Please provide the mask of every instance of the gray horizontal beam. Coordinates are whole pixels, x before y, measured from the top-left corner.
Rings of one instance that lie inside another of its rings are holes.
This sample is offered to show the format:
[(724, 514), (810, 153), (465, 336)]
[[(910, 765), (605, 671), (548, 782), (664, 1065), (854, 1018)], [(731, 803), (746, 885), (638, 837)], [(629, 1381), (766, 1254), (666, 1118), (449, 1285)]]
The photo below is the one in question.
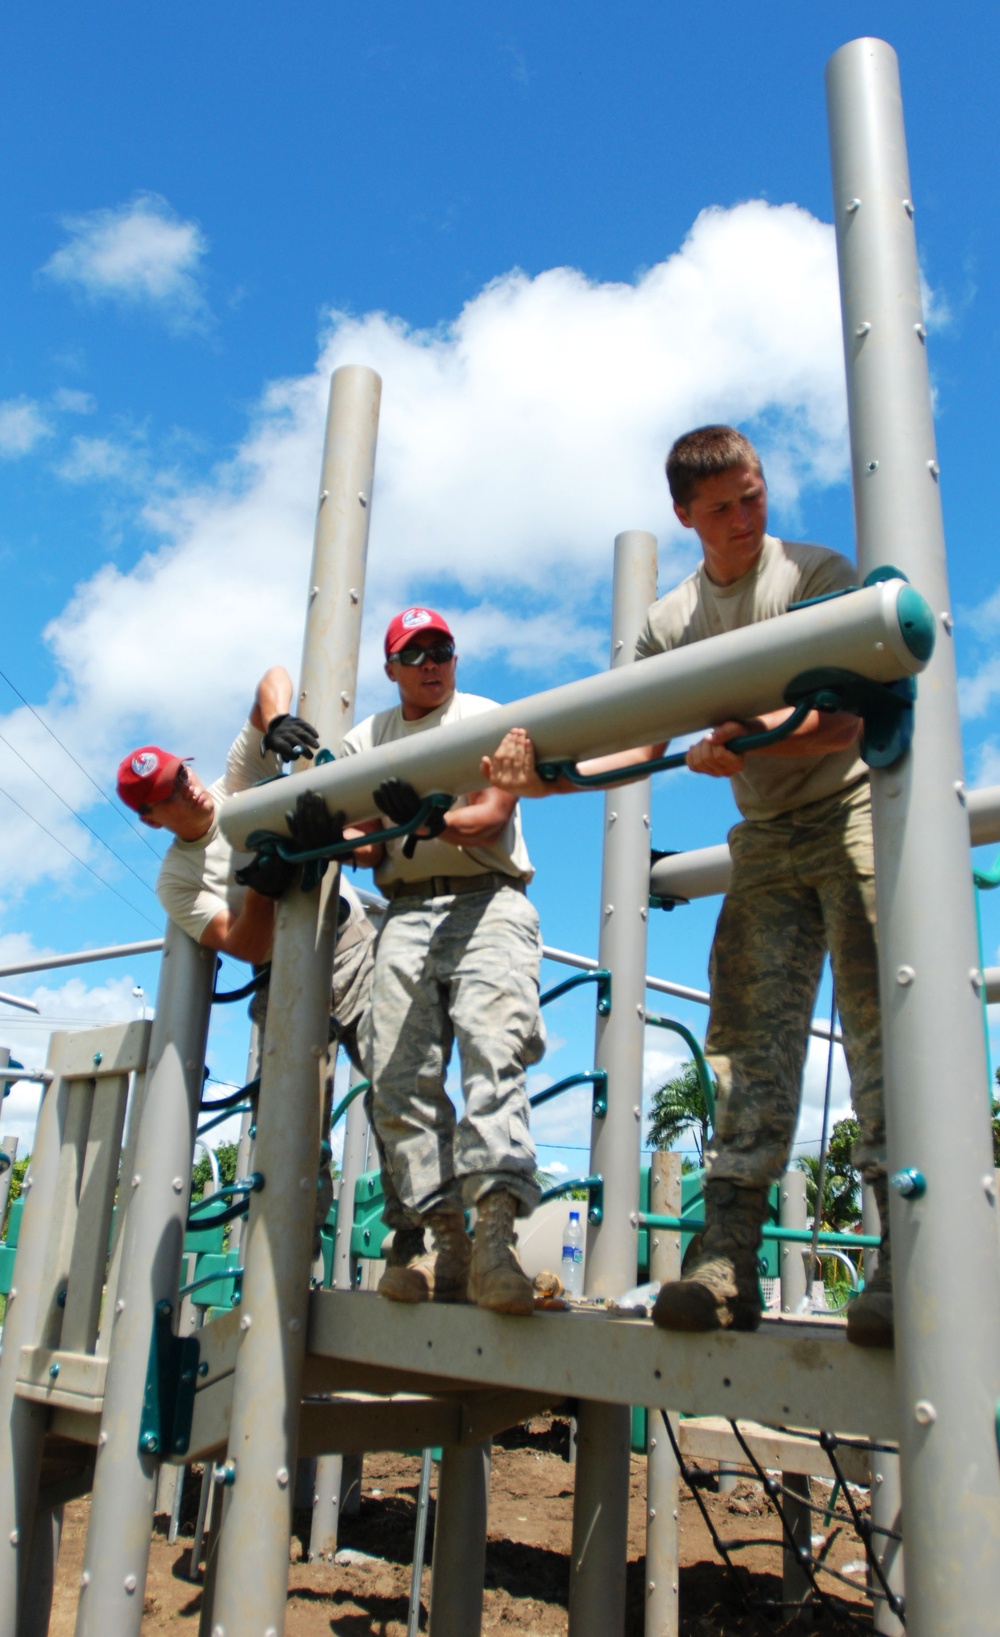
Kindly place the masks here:
[(318, 1290), (310, 1298), (308, 1342), (311, 1382), (318, 1381), (318, 1357), (406, 1369), (419, 1392), (421, 1368), (434, 1376), (548, 1395), (759, 1420), (774, 1425), (824, 1428), (891, 1441), (899, 1435), (893, 1352), (848, 1347), (841, 1322), (766, 1321), (756, 1334), (716, 1333), (696, 1336), (658, 1330), (649, 1321), (609, 1318), (602, 1310), (536, 1314), (530, 1319), (504, 1317), (481, 1309), (437, 1306), (405, 1307), (365, 1293)]
[(1000, 965), (984, 968), (985, 997), (988, 1005), (1000, 1002)]
[[(485, 786), (479, 765), (511, 727), (521, 726), (531, 734), (540, 758), (577, 758), (621, 750), (685, 734), (735, 715), (750, 716), (782, 706), (785, 687), (796, 675), (819, 666), (840, 666), (875, 680), (890, 681), (923, 668), (904, 640), (899, 603), (923, 613), (926, 605), (898, 581), (886, 582), (643, 661), (604, 672), (452, 724), (295, 774), (295, 794), (314, 789), (351, 821), (376, 816), (371, 793), (388, 776), (408, 780), (422, 795), (435, 791), (458, 794)], [(242, 848), (250, 832), (262, 828), (287, 834), (285, 814), (290, 804), (289, 787), (278, 779), (232, 795), (221, 810), (221, 825), (229, 840)]]
[(103, 961), (136, 955), (156, 952), (162, 949), (164, 940), (162, 938), (91, 949), (86, 949), (59, 955), (42, 957), (26, 961), (0, 966), (0, 977), (51, 970), (64, 967)]
[(1000, 841), (1000, 785), (969, 791), (966, 800), (969, 819), (971, 844), (975, 846)]

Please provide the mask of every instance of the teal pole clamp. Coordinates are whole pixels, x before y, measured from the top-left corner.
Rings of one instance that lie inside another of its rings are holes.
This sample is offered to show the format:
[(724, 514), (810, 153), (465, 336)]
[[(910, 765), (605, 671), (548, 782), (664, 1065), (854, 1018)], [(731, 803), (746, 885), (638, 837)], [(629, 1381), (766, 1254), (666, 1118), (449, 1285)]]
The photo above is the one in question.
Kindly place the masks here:
[[(10, 1057), (6, 1067), (12, 1070), (23, 1070), (24, 1065), (15, 1059)], [(5, 1080), (1, 1082), (3, 1086), (2, 1097), (9, 1095), (12, 1086), (15, 1082), (12, 1080)]]
[[(212, 1194), (192, 1204), (189, 1209), (186, 1227), (190, 1233), (206, 1232), (234, 1221), (248, 1209), (250, 1194), (262, 1191), (265, 1185), (265, 1178), (262, 1172), (254, 1172), (244, 1178), (237, 1178), (233, 1184), (224, 1185)], [(209, 1214), (211, 1206), (221, 1199), (234, 1198), (237, 1202), (223, 1210)]]
[(599, 1225), (603, 1219), (603, 1201), (604, 1179), (602, 1174), (597, 1173), (586, 1177), (566, 1180), (544, 1191), (540, 1198), (540, 1204), (546, 1203), (553, 1199), (580, 1190), (587, 1190), (590, 1197), (590, 1205), (588, 1211), (588, 1221), (593, 1225)]
[(331, 1116), (330, 1129), (334, 1129), (349, 1107), (357, 1097), (364, 1094), (371, 1087), (371, 1080), (365, 1079), (350, 1089), (337, 1105)]
[(580, 973), (558, 984), (540, 996), (539, 1004), (543, 1007), (576, 988), (591, 982), (597, 985), (597, 1012), (599, 1016), (606, 1017), (612, 1012), (612, 974), (607, 968), (599, 968), (594, 970)]
[(199, 1362), (200, 1346), (197, 1333), (182, 1337), (174, 1334), (172, 1327), (173, 1305), (162, 1299), (156, 1305), (140, 1422), (138, 1450), (141, 1455), (183, 1455), (189, 1447), (196, 1385), (201, 1366)]
[(913, 707), (916, 696), (916, 683), (914, 677), (906, 677), (892, 683), (878, 683), (838, 667), (821, 667), (798, 674), (784, 690), (785, 703), (797, 706), (801, 703), (825, 713), (850, 712), (862, 719), (861, 757), (870, 767), (884, 769), (892, 768), (909, 749), (913, 734)]
[(714, 1130), (715, 1112), (715, 1098), (711, 1075), (702, 1047), (692, 1032), (679, 1021), (646, 1011), (645, 1021), (648, 1025), (665, 1029), (676, 1033), (683, 1038), (691, 1050), (697, 1069), (699, 1083), (705, 1103), (710, 1128)]
[(538, 1107), (577, 1085), (591, 1083), (594, 1089), (592, 1111), (594, 1118), (603, 1119), (607, 1112), (607, 1090), (608, 1078), (607, 1071), (603, 1069), (580, 1071), (569, 1076), (529, 1098), (529, 1105), (533, 1108)]
[(927, 1190), (927, 1184), (924, 1175), (917, 1169), (911, 1167), (902, 1169), (894, 1173), (889, 1179), (891, 1185), (903, 1198), (916, 1199), (923, 1197)]
[[(350, 857), (362, 841), (358, 838), (336, 842), (320, 848), (297, 850), (288, 836), (265, 830), (256, 830), (247, 837), (246, 848), (264, 857), (276, 855), (285, 862), (304, 865), (325, 865), (327, 861)], [(424, 797), (416, 813), (404, 823), (365, 835), (362, 840), (365, 847), (408, 837), (422, 826), (435, 811), (446, 812), (452, 807), (455, 797), (444, 793), (432, 793)], [(305, 892), (318, 885), (323, 870), (310, 871), (308, 877), (304, 870), (302, 886)]]
[[(582, 774), (573, 759), (538, 763), (535, 769), (544, 782), (554, 783), (563, 775), (575, 786), (582, 789), (602, 789), (650, 776), (658, 772), (675, 770), (686, 766), (686, 752), (681, 751), (603, 774)], [(806, 702), (793, 709), (792, 715), (772, 729), (739, 736), (728, 742), (727, 748), (738, 754), (768, 747), (790, 736), (802, 723), (813, 707)]]

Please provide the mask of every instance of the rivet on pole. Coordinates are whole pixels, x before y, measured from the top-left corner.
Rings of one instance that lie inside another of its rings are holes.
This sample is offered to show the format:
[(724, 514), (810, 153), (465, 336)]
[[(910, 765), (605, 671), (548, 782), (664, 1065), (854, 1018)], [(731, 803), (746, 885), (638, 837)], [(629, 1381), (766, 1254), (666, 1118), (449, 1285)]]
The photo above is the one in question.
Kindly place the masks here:
[(908, 965), (903, 965), (898, 968), (896, 976), (898, 984), (903, 987), (911, 985), (914, 981), (916, 975), (913, 967)]
[(853, 214), (860, 208), (861, 200), (855, 197), (847, 201), (846, 210), (848, 214)]
[(909, 217), (912, 219), (914, 215), (914, 206), (912, 202), (909, 198), (903, 198), (902, 203), (904, 209)]
[(856, 327), (855, 334), (860, 338), (870, 333), (872, 327), (870, 321), (861, 321)]

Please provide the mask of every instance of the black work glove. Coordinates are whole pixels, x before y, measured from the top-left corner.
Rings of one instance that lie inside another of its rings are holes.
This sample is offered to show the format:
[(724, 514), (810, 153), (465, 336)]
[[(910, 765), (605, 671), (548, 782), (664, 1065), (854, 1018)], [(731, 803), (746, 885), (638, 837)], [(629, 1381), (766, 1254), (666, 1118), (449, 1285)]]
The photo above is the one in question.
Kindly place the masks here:
[(261, 740), (261, 753), (275, 752), (282, 762), (290, 762), (302, 757), (310, 761), (319, 745), (319, 736), (312, 725), (298, 716), (282, 713), (272, 718)]
[(321, 794), (315, 791), (306, 791), (298, 796), (294, 809), (285, 814), (289, 831), (296, 848), (302, 851), (310, 851), (337, 845), (344, 840), (345, 815), (342, 811), (331, 815)]
[(297, 866), (280, 858), (277, 853), (265, 852), (256, 856), (251, 862), (236, 871), (235, 880), (241, 885), (249, 888), (266, 897), (279, 898), (288, 890), (296, 877)]
[[(376, 805), (395, 826), (411, 822), (420, 810), (424, 800), (410, 784), (397, 778), (391, 778), (384, 781), (373, 793), (373, 799)], [(442, 832), (446, 823), (446, 810), (434, 807), (423, 822), (422, 827), (426, 834), (411, 833), (406, 839), (403, 850), (405, 857), (412, 858), (419, 841), (434, 838)]]

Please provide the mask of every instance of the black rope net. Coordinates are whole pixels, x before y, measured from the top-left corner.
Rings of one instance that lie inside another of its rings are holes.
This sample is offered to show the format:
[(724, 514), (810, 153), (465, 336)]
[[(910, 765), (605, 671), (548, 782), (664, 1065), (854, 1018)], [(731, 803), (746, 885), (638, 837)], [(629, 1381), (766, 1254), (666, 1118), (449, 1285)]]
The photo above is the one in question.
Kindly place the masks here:
[[(790, 1489), (776, 1472), (765, 1470), (736, 1420), (729, 1423), (743, 1457), (739, 1475), (759, 1484), (777, 1525), (774, 1538), (722, 1536), (702, 1493), (704, 1471), (685, 1460), (668, 1414), (659, 1412), (682, 1479), (695, 1502), (739, 1602), (758, 1630), (773, 1636), (777, 1620), (783, 1624), (805, 1614), (825, 1615), (824, 1631), (871, 1632), (875, 1606), (883, 1602), (905, 1628), (905, 1602), (891, 1588), (882, 1563), (886, 1542), (902, 1543), (902, 1534), (874, 1523), (845, 1474), (837, 1453), (840, 1448), (895, 1455), (896, 1447), (824, 1432), (810, 1433), (795, 1429), (796, 1438), (811, 1438), (826, 1456), (834, 1476), (830, 1498), (819, 1505), (806, 1495), (804, 1486)], [(741, 1550), (771, 1547), (793, 1554), (808, 1584), (805, 1599), (794, 1603), (760, 1595), (747, 1568), (737, 1560)], [(847, 1528), (857, 1537), (867, 1568), (867, 1582), (846, 1575), (826, 1560), (833, 1542)], [(822, 1520), (815, 1534), (811, 1530), (808, 1544), (797, 1538), (781, 1502), (787, 1497)], [(837, 1592), (838, 1584), (850, 1587), (856, 1596), (850, 1602)]]

